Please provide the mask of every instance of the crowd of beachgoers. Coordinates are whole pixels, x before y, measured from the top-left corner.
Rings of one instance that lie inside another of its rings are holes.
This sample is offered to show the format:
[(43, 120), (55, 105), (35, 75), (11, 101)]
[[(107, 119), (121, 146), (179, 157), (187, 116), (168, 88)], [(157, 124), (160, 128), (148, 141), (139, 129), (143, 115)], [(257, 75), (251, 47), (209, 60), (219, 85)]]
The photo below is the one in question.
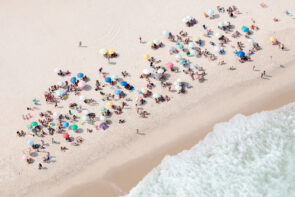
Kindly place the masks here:
[[(198, 37), (194, 37), (182, 30), (178, 33), (174, 33), (167, 30), (162, 32), (162, 37), (166, 44), (159, 40), (147, 42), (147, 46), (155, 50), (166, 50), (171, 55), (175, 56), (175, 62), (164, 62), (160, 59), (153, 57), (148, 54), (143, 55), (147, 62), (147, 66), (139, 76), (146, 84), (144, 88), (138, 87), (134, 84), (130, 83), (128, 71), (122, 71), (120, 76), (110, 73), (105, 72), (101, 65), (98, 69), (98, 78), (94, 80), (95, 84), (91, 84), (88, 76), (82, 72), (73, 74), (70, 70), (65, 71), (59, 68), (54, 69), (55, 73), (60, 76), (61, 81), (50, 86), (44, 93), (45, 101), (42, 99), (33, 99), (32, 106), (26, 108), (27, 112), (22, 117), (27, 124), (27, 128), (17, 131), (17, 136), (25, 138), (23, 154), (23, 160), (29, 164), (37, 164), (37, 169), (43, 169), (45, 164), (49, 164), (53, 153), (48, 152), (46, 147), (56, 145), (60, 151), (67, 151), (72, 146), (77, 146), (85, 143), (82, 135), (78, 129), (85, 128), (88, 133), (107, 131), (111, 125), (116, 123), (111, 121), (113, 115), (119, 115), (124, 113), (126, 106), (133, 109), (141, 118), (147, 118), (151, 115), (147, 110), (146, 104), (148, 100), (153, 100), (158, 104), (169, 102), (171, 98), (171, 94), (186, 94), (188, 89), (192, 88), (191, 82), (206, 83), (206, 69), (202, 66), (197, 64), (193, 65), (190, 59), (194, 57), (205, 58), (209, 61), (215, 61), (219, 66), (228, 64), (221, 58), (226, 54), (235, 56), (237, 60), (237, 64), (242, 64), (245, 62), (253, 61), (253, 55), (262, 49), (258, 42), (250, 37), (260, 29), (253, 18), (249, 19), (249, 24), (240, 25), (238, 24), (234, 25), (227, 21), (219, 22), (217, 27), (210, 27), (206, 24), (199, 25), (197, 19), (191, 16), (186, 16), (182, 21), (187, 27), (192, 28), (198, 27), (203, 29), (204, 34)], [(225, 8), (218, 5), (216, 10), (209, 10), (203, 15), (210, 20), (216, 20), (216, 13), (226, 15), (230, 18), (234, 18), (242, 14), (236, 6), (232, 6)], [(103, 107), (98, 107), (96, 112), (90, 112), (86, 107), (82, 107), (88, 105), (93, 106), (98, 105), (96, 98), (87, 98), (82, 95), (84, 90), (90, 86), (96, 87), (90, 91), (96, 91), (99, 98), (103, 103)], [(106, 58), (106, 64), (110, 63), (112, 58), (119, 58), (118, 53), (112, 49), (100, 49), (98, 52)], [(53, 112), (49, 110), (45, 111), (40, 111), (38, 105), (46, 105), (63, 106), (64, 113)], [(185, 73), (192, 80), (189, 82), (179, 78), (175, 81), (170, 81), (168, 76), (175, 75), (179, 73)], [(276, 46), (281, 50), (285, 50), (284, 44), (274, 37), (269, 37), (270, 44)], [(79, 97), (80, 102), (74, 102), (64, 107), (63, 101), (73, 96)], [(160, 86), (167, 90), (169, 94), (162, 94), (154, 91), (155, 86)], [(61, 135), (65, 141), (58, 141), (55, 139), (57, 135)], [(214, 46), (214, 51), (209, 51), (205, 45), (210, 45)], [(118, 122), (118, 124), (127, 124), (123, 117)], [(260, 77), (263, 79), (266, 75), (266, 71), (262, 71)], [(143, 39), (139, 36), (139, 44), (144, 44)], [(139, 129), (133, 128), (136, 134), (140, 134)], [(211, 40), (205, 43), (202, 37)], [(273, 18), (273, 22), (279, 22), (278, 18)], [(236, 67), (230, 66), (228, 70), (234, 70)], [(238, 38), (243, 39), (245, 42), (234, 40)], [(84, 46), (80, 40), (78, 47)], [(289, 11), (284, 14), (290, 16)], [(253, 64), (251, 69), (256, 70)], [(165, 49), (168, 44), (172, 45)]]

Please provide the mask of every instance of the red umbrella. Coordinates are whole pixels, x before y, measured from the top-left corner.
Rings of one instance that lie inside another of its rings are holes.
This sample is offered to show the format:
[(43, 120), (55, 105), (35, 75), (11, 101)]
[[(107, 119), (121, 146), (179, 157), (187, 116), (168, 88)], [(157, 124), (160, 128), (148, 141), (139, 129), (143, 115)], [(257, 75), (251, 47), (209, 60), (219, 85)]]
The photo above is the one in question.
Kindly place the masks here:
[(166, 68), (171, 69), (173, 68), (173, 63), (169, 62), (165, 64)]
[(69, 138), (69, 134), (68, 133), (64, 133), (63, 136), (66, 140), (67, 139)]

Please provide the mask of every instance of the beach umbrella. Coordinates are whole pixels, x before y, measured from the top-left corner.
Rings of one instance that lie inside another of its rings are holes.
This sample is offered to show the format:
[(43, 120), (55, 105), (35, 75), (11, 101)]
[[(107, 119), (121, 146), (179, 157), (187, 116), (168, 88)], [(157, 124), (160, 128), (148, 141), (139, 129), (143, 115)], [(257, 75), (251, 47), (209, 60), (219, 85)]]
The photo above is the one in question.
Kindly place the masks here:
[(181, 83), (185, 82), (181, 79), (179, 77), (176, 81), (178, 82), (176, 83)]
[(55, 126), (55, 124), (56, 123), (53, 122), (49, 123), (49, 126)]
[(183, 88), (181, 86), (177, 85), (176, 84), (175, 88), (178, 92), (179, 91)]
[(154, 42), (150, 41), (149, 40), (148, 45), (152, 46), (154, 44), (152, 43)]
[(197, 35), (194, 39), (197, 41), (201, 40), (200, 39)]
[(222, 34), (218, 33), (217, 33), (214, 35), (218, 38), (222, 37)]
[(186, 23), (190, 20), (186, 17), (181, 20), (185, 23)]
[(56, 73), (57, 73), (62, 69), (58, 68), (55, 68), (54, 71)]
[(197, 51), (193, 49), (190, 51), (191, 55), (197, 55)]
[(123, 81), (119, 84), (124, 87), (127, 85), (127, 82), (125, 81)]
[(110, 107), (114, 105), (113, 104), (112, 102), (107, 102), (106, 105)]
[(153, 96), (153, 98), (159, 98), (160, 96), (160, 94), (156, 93), (154, 93)]
[(84, 116), (83, 115), (82, 120), (86, 122), (89, 121), (89, 117), (88, 116)]
[(57, 96), (62, 96), (63, 94), (63, 92), (59, 90), (55, 92)]
[(144, 59), (149, 59), (151, 57), (147, 54), (144, 54)]
[(147, 92), (147, 89), (143, 88), (142, 90), (141, 88), (141, 92), (144, 94), (148, 93)]
[(83, 110), (83, 112), (81, 112), (85, 115), (88, 115), (90, 112), (87, 110)]
[(25, 148), (24, 151), (25, 153), (30, 154), (32, 151), (31, 147), (29, 146)]
[(248, 40), (249, 43), (253, 44), (254, 42), (254, 40), (250, 38)]
[(162, 74), (157, 73), (153, 76), (157, 79), (160, 79), (161, 75)]
[(237, 56), (241, 58), (245, 57), (245, 52), (241, 51), (240, 51), (238, 53), (237, 51)]
[(110, 83), (112, 81), (111, 78), (112, 77), (106, 77), (105, 80), (105, 82)]
[(173, 46), (169, 46), (169, 50), (174, 51), (175, 51), (175, 47)]
[(269, 38), (271, 42), (275, 42), (277, 39), (276, 38), (272, 36), (272, 37)]
[(35, 121), (33, 121), (32, 123), (31, 121), (31, 126), (34, 127), (38, 125), (39, 124)]
[(250, 29), (248, 28), (250, 27), (244, 26), (241, 28), (242, 31), (246, 33), (249, 32)]
[(57, 83), (59, 86), (64, 86), (64, 82), (61, 81)]
[(165, 64), (166, 68), (171, 69), (172, 69), (174, 65), (172, 64), (174, 63), (169, 62)]
[(112, 75), (112, 77), (115, 81), (116, 80), (119, 78), (118, 75), (114, 75), (116, 74)]
[(107, 111), (108, 110), (104, 107), (103, 106), (100, 110), (102, 113)]
[(174, 43), (177, 45), (181, 44), (177, 41)]
[(148, 69), (144, 69), (143, 72), (146, 76), (147, 75), (151, 73), (150, 72)]
[(100, 54), (105, 55), (107, 52), (107, 50), (103, 48), (104, 49), (100, 49), (99, 52)]
[(87, 98), (86, 97), (82, 95), (78, 98), (82, 101), (83, 101)]
[(78, 73), (77, 76), (79, 78), (81, 78), (85, 75), (82, 73)]
[(58, 117), (59, 115), (59, 113), (58, 112), (54, 112), (53, 115), (54, 117)]
[(189, 21), (194, 19), (193, 18), (192, 16), (191, 16), (186, 16), (186, 17)]
[(182, 56), (179, 54), (178, 53), (175, 57), (177, 60), (182, 59)]
[(163, 68), (159, 68), (161, 69), (158, 69), (157, 73), (161, 74), (164, 73), (164, 69)]
[(168, 36), (169, 35), (169, 31), (165, 30), (161, 33), (165, 36)]
[(77, 79), (76, 77), (72, 77), (70, 80), (71, 83), (74, 83), (78, 80)]
[(106, 52), (110, 55), (112, 55), (116, 52), (112, 49), (110, 49)]
[(70, 128), (75, 131), (79, 128), (78, 127), (76, 124), (73, 124), (73, 126), (72, 124)]
[(69, 134), (68, 133), (64, 133), (63, 136), (63, 138), (68, 139), (69, 138)]
[(184, 59), (181, 59), (181, 61), (180, 59), (178, 63), (181, 65), (184, 65), (188, 62)]
[(215, 51), (220, 52), (221, 48), (217, 46), (214, 48)]
[(195, 46), (196, 45), (192, 42), (191, 42), (188, 44), (189, 48), (194, 48)]
[(29, 159), (28, 158), (28, 156), (27, 155), (23, 155), (22, 159), (25, 160)]
[(182, 49), (181, 50), (185, 47), (181, 44), (177, 46), (180, 48), (178, 49)]
[(62, 126), (65, 127), (69, 127), (69, 122), (65, 121), (63, 123), (62, 121)]
[(208, 13), (207, 11), (208, 15), (214, 15), (214, 10), (210, 9), (209, 11), (208, 9)]
[(82, 89), (83, 88), (87, 85), (86, 84), (84, 81), (79, 81), (78, 86), (78, 87)]
[(100, 120), (102, 121), (106, 121), (106, 117), (104, 116), (100, 116)]
[(157, 45), (161, 44), (160, 43), (160, 41), (158, 40), (154, 40), (153, 43)]
[(34, 142), (32, 140), (28, 140), (27, 143), (28, 146), (30, 146), (34, 145)]
[(224, 23), (227, 27), (228, 25), (229, 27), (230, 23), (229, 21), (225, 21)]
[(224, 27), (225, 25), (225, 23), (223, 22), (219, 22), (218, 25), (218, 27)]
[(121, 90), (118, 90), (118, 89), (114, 91), (115, 96), (116, 95), (120, 95), (121, 94)]

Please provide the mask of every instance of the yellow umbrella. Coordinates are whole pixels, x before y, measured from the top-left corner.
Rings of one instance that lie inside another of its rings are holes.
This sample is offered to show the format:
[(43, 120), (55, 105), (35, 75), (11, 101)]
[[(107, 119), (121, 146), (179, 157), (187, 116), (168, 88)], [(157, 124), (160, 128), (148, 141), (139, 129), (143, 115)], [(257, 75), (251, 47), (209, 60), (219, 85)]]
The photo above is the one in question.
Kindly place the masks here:
[(150, 41), (148, 43), (150, 46), (154, 44), (152, 43), (154, 42)]
[(144, 58), (147, 59), (151, 58), (150, 57), (148, 54), (144, 54)]
[(198, 41), (201, 39), (199, 37), (195, 37), (195, 40)]
[(107, 53), (107, 50), (105, 49), (101, 49), (100, 48), (99, 53), (103, 55)]
[(112, 49), (110, 49), (106, 52), (110, 55), (111, 55), (115, 53), (116, 52)]
[(272, 37), (270, 37), (270, 41), (273, 42), (277, 41), (276, 40), (276, 38)]
[(112, 105), (113, 107), (113, 103), (111, 102), (107, 102), (107, 106), (111, 107)]

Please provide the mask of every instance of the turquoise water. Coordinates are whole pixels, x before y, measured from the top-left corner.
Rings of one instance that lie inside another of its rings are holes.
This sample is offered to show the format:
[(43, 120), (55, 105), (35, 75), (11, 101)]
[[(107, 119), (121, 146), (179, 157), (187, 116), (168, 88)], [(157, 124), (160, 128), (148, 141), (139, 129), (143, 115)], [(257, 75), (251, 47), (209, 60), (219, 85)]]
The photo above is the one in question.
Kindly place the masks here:
[(213, 131), (208, 134), (205, 139), (196, 145), (191, 150), (184, 151), (175, 156), (166, 156), (159, 166), (155, 168), (135, 187), (130, 192), (126, 197), (217, 197), (221, 196), (232, 197), (265, 197), (284, 197), (295, 196), (295, 102), (279, 109), (272, 111), (258, 113), (250, 116), (237, 115), (229, 121), (215, 125)]

